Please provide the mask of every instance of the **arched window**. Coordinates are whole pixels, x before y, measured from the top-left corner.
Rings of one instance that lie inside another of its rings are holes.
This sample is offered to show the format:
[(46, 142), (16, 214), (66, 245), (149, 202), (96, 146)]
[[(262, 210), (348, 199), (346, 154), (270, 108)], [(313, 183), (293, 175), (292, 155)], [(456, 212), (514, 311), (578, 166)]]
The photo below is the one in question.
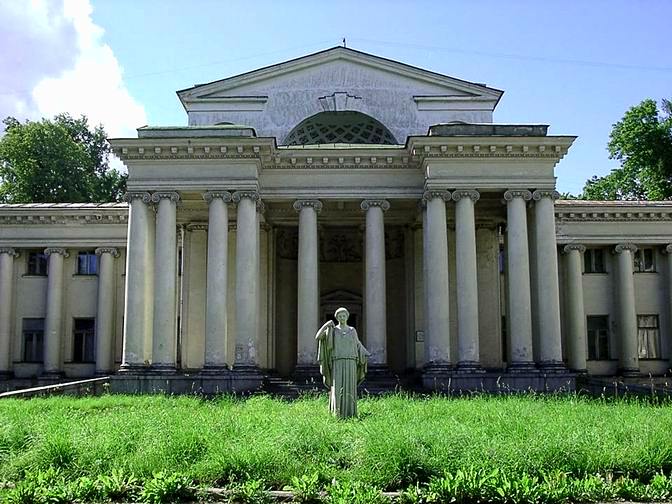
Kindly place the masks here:
[(288, 134), (283, 145), (297, 145), (335, 143), (368, 144), (381, 144), (396, 145), (397, 141), (388, 129), (382, 123), (364, 113), (349, 111), (341, 112), (321, 112), (302, 121)]

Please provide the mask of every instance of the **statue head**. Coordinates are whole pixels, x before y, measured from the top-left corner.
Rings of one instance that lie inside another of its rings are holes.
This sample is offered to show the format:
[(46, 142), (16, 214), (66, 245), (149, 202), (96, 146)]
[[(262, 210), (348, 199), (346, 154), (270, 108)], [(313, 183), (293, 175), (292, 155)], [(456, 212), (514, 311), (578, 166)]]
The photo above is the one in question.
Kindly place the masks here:
[(340, 307), (335, 311), (334, 316), (338, 322), (342, 324), (346, 324), (350, 315), (348, 310), (344, 307)]

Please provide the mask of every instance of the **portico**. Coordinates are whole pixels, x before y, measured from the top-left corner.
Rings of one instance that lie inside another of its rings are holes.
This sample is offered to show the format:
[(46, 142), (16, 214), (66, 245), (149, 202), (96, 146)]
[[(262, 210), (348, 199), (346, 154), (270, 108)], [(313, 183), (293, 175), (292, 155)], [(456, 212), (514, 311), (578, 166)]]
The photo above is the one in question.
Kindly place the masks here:
[[(666, 372), (672, 351), (668, 335), (672, 326), (671, 205), (660, 203), (562, 201), (556, 191), (556, 169), (576, 137), (550, 134), (544, 124), (501, 125), (491, 122), (501, 91), (343, 48), (336, 48), (275, 66), (177, 92), (190, 118), (188, 127), (139, 127), (137, 138), (111, 139), (113, 150), (129, 171), (125, 204), (41, 209), (8, 205), (0, 211), (0, 375), (59, 378), (114, 373), (113, 389), (123, 391), (216, 392), (257, 390), (269, 376), (307, 382), (316, 377), (316, 331), (340, 305), (349, 309), (350, 322), (370, 352), (369, 375), (392, 384), (410, 378), (430, 390), (572, 390), (577, 374), (635, 377)], [(78, 268), (91, 257), (98, 261), (94, 276)]]

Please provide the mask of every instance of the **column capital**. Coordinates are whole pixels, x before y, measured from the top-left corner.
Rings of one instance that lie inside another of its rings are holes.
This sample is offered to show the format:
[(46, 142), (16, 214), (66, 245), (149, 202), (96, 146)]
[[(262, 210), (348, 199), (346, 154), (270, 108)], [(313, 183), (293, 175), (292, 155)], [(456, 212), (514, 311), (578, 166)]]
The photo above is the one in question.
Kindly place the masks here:
[(504, 200), (507, 202), (514, 200), (516, 198), (521, 198), (525, 201), (530, 201), (532, 198), (532, 193), (528, 190), (515, 189), (513, 190), (507, 190), (504, 194)]
[(429, 201), (435, 198), (440, 198), (448, 202), (451, 198), (451, 193), (446, 190), (441, 190), (433, 189), (431, 190), (425, 190), (422, 197), (422, 201), (426, 204)]
[(109, 254), (116, 258), (120, 256), (118, 249), (114, 247), (100, 247), (95, 249), (95, 253), (96, 255)]
[(151, 195), (147, 192), (131, 191), (133, 192), (126, 192), (122, 198), (124, 202), (131, 203), (135, 199), (141, 199), (143, 203), (147, 204), (151, 202)]
[(553, 200), (559, 199), (560, 195), (559, 191), (553, 190), (536, 190), (532, 193), (532, 197), (534, 201), (539, 201), (543, 198), (550, 198)]
[(633, 253), (635, 253), (638, 249), (636, 245), (632, 243), (620, 243), (622, 244), (617, 244), (614, 248), (614, 249), (613, 253), (618, 254), (622, 253), (623, 251), (628, 250)]
[(390, 209), (390, 205), (389, 201), (382, 199), (366, 199), (361, 202), (360, 207), (363, 211), (367, 210), (374, 207), (379, 207), (384, 212)]
[(215, 199), (223, 199), (224, 203), (228, 203), (232, 201), (232, 195), (229, 191), (223, 190), (213, 190), (211, 191), (207, 191), (202, 195), (204, 200), (209, 204)]
[(470, 198), (475, 204), (480, 198), (480, 193), (475, 190), (465, 190), (461, 189), (453, 191), (452, 196), (452, 200), (457, 202), (462, 199)]
[(563, 252), (564, 254), (568, 254), (573, 251), (577, 251), (582, 254), (584, 253), (586, 249), (585, 245), (580, 244), (576, 243), (570, 243), (572, 244), (568, 244), (563, 247)]
[(5, 254), (7, 254), (13, 257), (17, 257), (19, 256), (19, 252), (17, 252), (14, 248), (8, 247), (0, 247), (0, 255)]
[(293, 207), (295, 211), (300, 212), (304, 208), (313, 208), (318, 214), (322, 210), (323, 206), (322, 202), (319, 200), (297, 200), (293, 203)]
[(186, 226), (186, 230), (190, 232), (197, 231), (207, 231), (208, 229), (208, 224), (204, 223), (191, 223)]
[(259, 192), (255, 190), (246, 190), (244, 191), (235, 191), (232, 195), (232, 200), (235, 204), (240, 203), (241, 200), (246, 198), (256, 202), (260, 200)]
[(159, 203), (161, 199), (169, 199), (171, 202), (176, 203), (180, 201), (180, 196), (178, 192), (172, 191), (161, 191), (152, 193), (151, 198), (152, 203)]
[(667, 254), (672, 255), (672, 244), (667, 244), (669, 245), (664, 246), (662, 251), (663, 251), (664, 254)]
[(66, 258), (70, 256), (69, 255), (68, 251), (64, 248), (53, 247), (49, 247), (44, 250), (44, 254), (48, 256), (52, 254), (57, 254), (61, 255)]

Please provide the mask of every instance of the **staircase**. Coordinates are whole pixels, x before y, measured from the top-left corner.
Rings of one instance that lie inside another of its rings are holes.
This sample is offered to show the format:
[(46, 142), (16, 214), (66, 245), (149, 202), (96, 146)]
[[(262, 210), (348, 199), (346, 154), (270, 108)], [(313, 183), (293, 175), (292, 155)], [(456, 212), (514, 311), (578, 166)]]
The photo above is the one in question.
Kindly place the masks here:
[[(304, 396), (328, 394), (328, 390), (322, 383), (321, 377), (304, 377), (300, 379), (289, 379), (281, 377), (275, 371), (266, 375), (264, 379), (261, 392), (289, 399), (296, 399)], [(358, 393), (360, 397), (381, 395), (398, 392), (422, 393), (426, 391), (422, 388), (421, 381), (415, 374), (398, 375), (385, 374), (368, 376), (366, 380), (358, 387)]]

